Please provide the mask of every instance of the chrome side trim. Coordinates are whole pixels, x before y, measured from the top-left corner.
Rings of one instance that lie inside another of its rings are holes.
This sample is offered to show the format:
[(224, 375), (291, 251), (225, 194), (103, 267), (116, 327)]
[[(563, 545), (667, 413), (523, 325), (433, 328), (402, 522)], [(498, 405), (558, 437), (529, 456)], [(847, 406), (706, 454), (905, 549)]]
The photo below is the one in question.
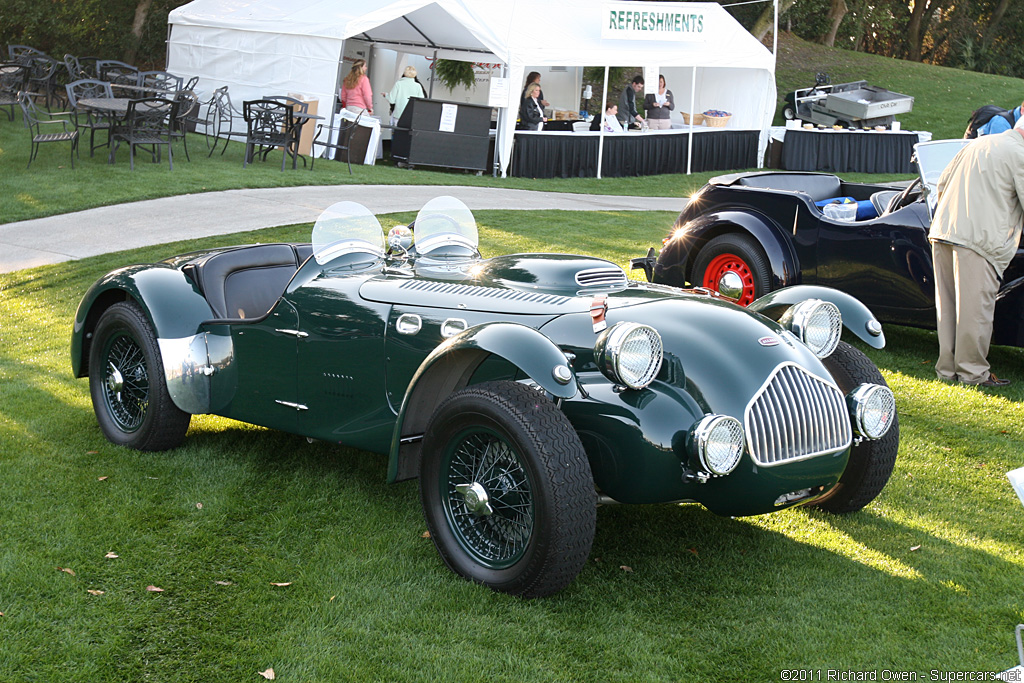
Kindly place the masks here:
[(811, 458), (844, 450), (850, 446), (853, 437), (850, 417), (845, 398), (835, 384), (810, 373), (795, 363), (788, 362), (778, 365), (745, 409), (744, 422), (748, 448), (756, 464), (768, 467)]
[(308, 407), (302, 404), (287, 401), (279, 400), (275, 400), (275, 403), (286, 407), (293, 408), (298, 411), (308, 410)]
[(309, 336), (307, 332), (296, 330), (276, 328), (275, 330), (276, 332), (292, 336), (299, 338), (305, 338)]

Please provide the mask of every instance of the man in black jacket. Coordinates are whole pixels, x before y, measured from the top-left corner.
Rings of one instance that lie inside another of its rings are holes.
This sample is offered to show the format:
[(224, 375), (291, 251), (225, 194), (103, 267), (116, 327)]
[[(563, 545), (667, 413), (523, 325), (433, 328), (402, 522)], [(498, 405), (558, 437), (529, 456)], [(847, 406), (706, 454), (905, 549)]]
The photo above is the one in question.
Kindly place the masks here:
[(631, 83), (624, 88), (620, 96), (617, 117), (622, 124), (624, 128), (634, 123), (639, 124), (643, 122), (643, 117), (640, 116), (636, 108), (636, 100), (637, 94), (643, 90), (645, 81), (643, 77), (639, 75), (634, 77)]

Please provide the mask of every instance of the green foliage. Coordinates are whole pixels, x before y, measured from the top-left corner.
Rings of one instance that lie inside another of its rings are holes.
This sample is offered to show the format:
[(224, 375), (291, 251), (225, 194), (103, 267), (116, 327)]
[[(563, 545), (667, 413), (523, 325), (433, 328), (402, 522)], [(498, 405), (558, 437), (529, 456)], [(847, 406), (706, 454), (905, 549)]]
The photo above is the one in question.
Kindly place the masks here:
[(441, 59), (435, 61), (434, 69), (435, 75), (442, 84), (451, 91), (461, 85), (467, 88), (471, 88), (476, 85), (475, 74), (473, 64), (469, 62)]
[[(124, 59), (136, 46), (131, 32), (139, 0), (63, 0), (59, 2), (39, 2), (35, 0), (5, 0), (0, 6), (0, 44), (23, 44), (37, 48), (59, 59), (66, 53), (82, 56), (92, 56), (104, 59)], [(137, 50), (136, 64), (149, 68), (163, 68), (166, 62), (167, 14), (176, 7), (184, 4), (189, 0), (152, 0)]]

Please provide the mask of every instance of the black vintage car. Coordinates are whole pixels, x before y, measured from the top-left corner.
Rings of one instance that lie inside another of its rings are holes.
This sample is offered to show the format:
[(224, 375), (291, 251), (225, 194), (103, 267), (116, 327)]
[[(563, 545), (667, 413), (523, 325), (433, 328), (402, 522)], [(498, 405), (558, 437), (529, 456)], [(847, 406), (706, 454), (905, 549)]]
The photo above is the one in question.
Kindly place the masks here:
[[(650, 281), (679, 287), (700, 286), (721, 293), (746, 305), (776, 289), (798, 284), (828, 286), (855, 296), (885, 322), (929, 328), (935, 328), (933, 267), (928, 232), (938, 176), (966, 140), (949, 140), (917, 144), (914, 151), (922, 175), (907, 187), (846, 183), (835, 175), (797, 172), (742, 173), (716, 177), (693, 196), (664, 241), (662, 252), (633, 260), (633, 268), (644, 268)], [(1019, 250), (1005, 273), (997, 301), (993, 343), (1024, 347), (1024, 250)], [(830, 204), (850, 211), (854, 220), (833, 219)]]

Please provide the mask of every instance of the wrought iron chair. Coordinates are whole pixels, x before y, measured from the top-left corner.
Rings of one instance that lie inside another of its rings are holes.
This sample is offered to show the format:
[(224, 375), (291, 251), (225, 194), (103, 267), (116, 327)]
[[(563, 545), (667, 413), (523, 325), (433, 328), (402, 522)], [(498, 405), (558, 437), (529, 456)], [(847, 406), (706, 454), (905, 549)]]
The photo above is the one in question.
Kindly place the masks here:
[(199, 80), (199, 76), (193, 76), (185, 84), (183, 89), (195, 91), (195, 88)]
[[(88, 129), (90, 133), (90, 157), (92, 157), (96, 148), (110, 145), (110, 129), (115, 121), (108, 115), (87, 109), (80, 108), (78, 103), (80, 99), (113, 98), (110, 83), (93, 79), (81, 79), (65, 85), (69, 105), (72, 112), (76, 130)], [(98, 145), (95, 142), (95, 132), (98, 130), (106, 132), (106, 142)]]
[[(276, 96), (272, 95), (263, 97), (264, 100), (276, 101), (292, 107), (295, 113), (304, 115), (308, 114), (309, 102), (297, 99), (293, 97), (281, 95)], [(304, 125), (310, 122), (303, 116), (294, 116), (296, 130), (294, 135), (296, 143), (292, 151), (292, 155), (302, 159), (305, 167), (306, 163), (305, 157), (298, 155), (298, 147)]]
[(264, 99), (243, 102), (243, 117), (247, 124), (246, 146), (243, 168), (258, 155), (265, 159), (274, 148), (283, 148), (281, 171), (284, 171), (287, 158), (292, 155), (293, 169), (297, 167), (297, 155), (294, 148), (297, 143), (293, 108), (287, 104), (273, 100)]
[(225, 151), (228, 143), (232, 137), (240, 137), (244, 139), (249, 131), (236, 129), (236, 125), (241, 127), (244, 122), (243, 112), (234, 107), (228, 94), (227, 85), (215, 90), (212, 101), (214, 124), (214, 141), (208, 156), (212, 155), (221, 139), (224, 138), (224, 147), (221, 153)]
[(63, 95), (58, 92), (58, 87), (62, 85), (57, 81), (64, 71), (62, 63), (44, 54), (30, 56), (27, 61), (29, 69), (28, 88), (32, 92), (41, 94), (45, 98), (46, 108), (50, 108), (55, 104), (63, 103)]
[(27, 66), (15, 63), (2, 63), (0, 67), (0, 108), (6, 108), (9, 121), (14, 121), (14, 109), (18, 104), (18, 93), (26, 89), (29, 70)]
[[(39, 108), (33, 98), (33, 94), (22, 91), (18, 96), (18, 102), (22, 110), (24, 123), (31, 133), (31, 146), (29, 162), (26, 168), (29, 168), (33, 160), (37, 157), (39, 149), (42, 144), (53, 142), (71, 142), (71, 165), (73, 170), (75, 157), (78, 151), (79, 134), (70, 120), (59, 118), (59, 114), (52, 114)], [(58, 125), (62, 128), (59, 132), (55, 129)]]
[(176, 93), (182, 89), (183, 78), (165, 71), (145, 71), (139, 73), (139, 86), (145, 88), (153, 88), (153, 91), (147, 91), (145, 94), (155, 96), (162, 96)]
[(187, 90), (181, 90), (174, 95), (173, 99), (178, 105), (176, 115), (172, 121), (172, 138), (182, 140), (187, 160), (191, 162), (187, 147), (187, 141), (188, 125), (191, 119), (199, 110), (199, 100), (197, 95), (193, 91)]
[(114, 126), (111, 132), (111, 145), (110, 158), (112, 162), (121, 142), (128, 143), (130, 154), (130, 168), (134, 171), (134, 151), (137, 146), (149, 147), (155, 164), (160, 162), (160, 147), (166, 146), (170, 169), (173, 170), (172, 146), (172, 130), (173, 122), (177, 114), (178, 102), (162, 98), (143, 98), (129, 101), (124, 122)]
[[(326, 127), (322, 124), (318, 125), (313, 143), (314, 147), (319, 145), (328, 149), (334, 150), (334, 159), (337, 160), (339, 152), (344, 152), (350, 175), (352, 174), (350, 155), (350, 145), (351, 137), (362, 116), (361, 111), (354, 120), (341, 119), (339, 123), (337, 140), (334, 142), (330, 142), (330, 133), (326, 142), (320, 142), (319, 138), (322, 132)], [(312, 170), (315, 160), (315, 153), (311, 155), (311, 161), (310, 170)], [(326, 128), (330, 132), (330, 126)]]
[[(98, 60), (96, 64), (100, 80), (108, 81), (113, 86), (123, 85), (134, 86), (140, 86), (140, 71), (137, 67), (115, 60)], [(137, 94), (137, 92), (133, 92), (129, 95)]]
[(23, 64), (27, 64), (28, 60), (35, 56), (46, 56), (44, 52), (33, 47), (22, 45), (14, 45), (8, 45), (8, 54), (11, 62)]

